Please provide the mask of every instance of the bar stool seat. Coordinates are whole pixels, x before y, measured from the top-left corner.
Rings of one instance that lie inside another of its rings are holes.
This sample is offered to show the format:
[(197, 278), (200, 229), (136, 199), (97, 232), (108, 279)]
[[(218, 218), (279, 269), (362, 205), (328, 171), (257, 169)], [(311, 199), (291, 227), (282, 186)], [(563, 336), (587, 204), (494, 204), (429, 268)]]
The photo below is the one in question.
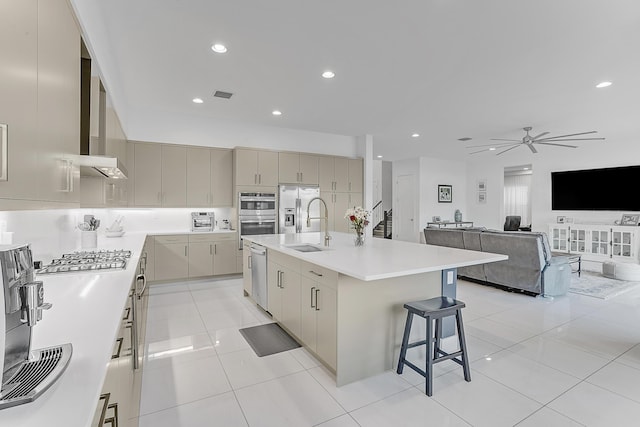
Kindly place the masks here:
[[(404, 304), (404, 308), (408, 310), (397, 370), (397, 374), (402, 374), (404, 365), (406, 365), (426, 378), (426, 394), (432, 397), (433, 369), (433, 364), (447, 360), (451, 360), (463, 367), (464, 377), (467, 382), (471, 381), (461, 310), (465, 307), (464, 302), (451, 298), (442, 296), (425, 300), (417, 301)], [(459, 342), (459, 350), (452, 353), (447, 353), (440, 348), (440, 344), (442, 332), (442, 318), (455, 315)], [(426, 339), (409, 344), (409, 338), (414, 314), (426, 319)], [(426, 344), (426, 366), (424, 371), (406, 359), (407, 349)], [(433, 321), (435, 321), (435, 331), (433, 330)]]

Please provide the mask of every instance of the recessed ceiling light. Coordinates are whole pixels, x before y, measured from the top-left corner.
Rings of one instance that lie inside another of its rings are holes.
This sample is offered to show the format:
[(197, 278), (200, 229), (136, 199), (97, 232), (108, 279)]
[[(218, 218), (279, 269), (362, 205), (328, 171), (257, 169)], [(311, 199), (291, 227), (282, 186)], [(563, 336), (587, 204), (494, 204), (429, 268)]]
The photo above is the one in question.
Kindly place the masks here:
[(377, 158), (382, 158), (383, 156), (382, 155), (378, 155)]
[(612, 82), (608, 81), (604, 81), (596, 85), (596, 88), (604, 88), (609, 86), (612, 85)]
[(497, 149), (494, 147), (489, 148), (490, 151), (494, 151)]
[(199, 98), (195, 98), (191, 101), (194, 103), (198, 104), (202, 104), (204, 102), (203, 99)]
[(322, 72), (322, 77), (326, 79), (330, 79), (335, 77), (335, 73), (329, 70)]
[(524, 167), (523, 170), (529, 170), (529, 168), (528, 167)]
[(211, 45), (211, 49), (215, 52), (218, 53), (225, 53), (227, 52), (227, 48), (225, 45), (218, 43)]
[(411, 137), (416, 138), (420, 136), (418, 133), (413, 133), (411, 136)]
[(278, 110), (274, 110), (273, 112), (272, 110), (272, 115), (277, 116), (283, 115), (282, 114), (282, 112)]

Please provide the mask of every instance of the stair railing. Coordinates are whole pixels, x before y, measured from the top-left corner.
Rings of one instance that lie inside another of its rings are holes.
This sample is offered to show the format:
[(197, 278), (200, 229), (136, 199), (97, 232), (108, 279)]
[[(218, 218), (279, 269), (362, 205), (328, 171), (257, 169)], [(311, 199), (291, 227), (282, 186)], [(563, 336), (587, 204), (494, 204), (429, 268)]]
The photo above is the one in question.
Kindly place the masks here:
[(384, 219), (384, 213), (383, 208), (382, 201), (380, 201), (373, 207), (372, 211), (371, 220), (372, 229), (374, 228), (381, 223)]

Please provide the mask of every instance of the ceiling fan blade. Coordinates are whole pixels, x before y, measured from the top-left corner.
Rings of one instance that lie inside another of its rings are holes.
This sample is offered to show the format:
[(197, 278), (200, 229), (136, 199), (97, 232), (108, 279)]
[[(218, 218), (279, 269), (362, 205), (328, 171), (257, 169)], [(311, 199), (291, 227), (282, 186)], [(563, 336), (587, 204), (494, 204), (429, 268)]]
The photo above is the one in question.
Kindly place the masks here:
[(487, 149), (483, 149), (481, 150), (468, 153), (469, 154), (475, 154), (483, 152), (490, 151)]
[(534, 141), (543, 136), (548, 134), (550, 132), (544, 132), (532, 138), (533, 141), (534, 139)]
[(518, 145), (514, 145), (514, 146), (507, 149), (496, 154), (496, 155), (500, 155), (506, 152), (518, 147), (521, 144), (516, 144)]
[[(514, 143), (499, 143), (495, 144), (487, 144), (471, 146), (466, 146), (466, 148), (486, 147), (496, 147), (503, 146), (514, 145)], [(517, 142), (519, 143), (515, 143), (515, 144), (519, 144), (522, 142)]]
[(538, 152), (537, 151), (533, 145), (531, 144), (527, 144), (528, 147), (534, 154)]
[(580, 141), (599, 140), (605, 140), (605, 138), (582, 138), (562, 139), (553, 139), (546, 138), (539, 140), (538, 140), (534, 142), (548, 141), (552, 142), (561, 141)]
[(492, 138), (489, 140), (499, 141), (503, 141), (518, 142), (522, 142), (522, 140), (520, 139), (502, 139)]
[(557, 146), (573, 148), (577, 148), (577, 146), (563, 144), (559, 144), (547, 142), (536, 142), (536, 144), (546, 145)]
[(590, 132), (585, 132), (572, 134), (562, 135), (552, 137), (544, 138), (547, 139), (552, 139), (569, 137), (583, 135), (597, 133), (597, 131), (588, 131)]

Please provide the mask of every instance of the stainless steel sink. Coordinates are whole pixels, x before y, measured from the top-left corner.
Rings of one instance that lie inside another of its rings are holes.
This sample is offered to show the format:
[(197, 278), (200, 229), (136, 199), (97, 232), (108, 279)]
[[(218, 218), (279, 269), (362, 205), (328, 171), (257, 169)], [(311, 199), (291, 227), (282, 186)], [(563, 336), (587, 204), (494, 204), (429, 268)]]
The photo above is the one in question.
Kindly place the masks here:
[(321, 251), (323, 250), (315, 246), (307, 244), (303, 244), (301, 245), (294, 245), (286, 246), (287, 248), (302, 252), (316, 252)]

